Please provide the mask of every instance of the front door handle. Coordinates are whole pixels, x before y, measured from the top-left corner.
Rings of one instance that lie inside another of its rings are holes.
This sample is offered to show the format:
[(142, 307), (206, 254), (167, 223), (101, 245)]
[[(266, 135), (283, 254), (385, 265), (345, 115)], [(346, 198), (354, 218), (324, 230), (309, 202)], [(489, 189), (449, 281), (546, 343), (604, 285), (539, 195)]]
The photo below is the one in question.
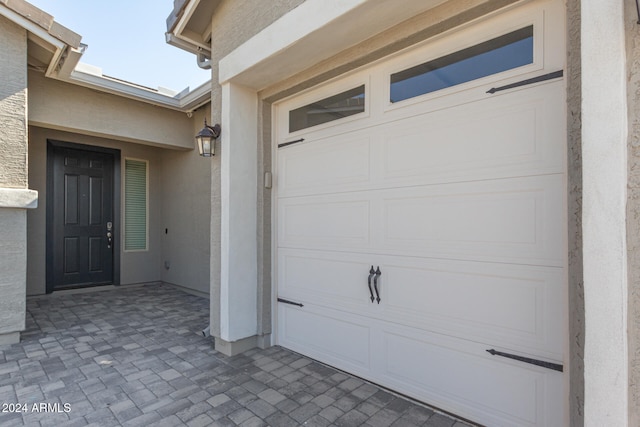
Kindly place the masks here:
[(374, 300), (374, 298), (372, 286), (372, 279), (375, 274), (375, 272), (373, 268), (373, 266), (372, 265), (369, 273), (370, 273), (368, 277), (368, 285), (370, 293), (370, 297), (372, 304)]
[[(377, 298), (376, 299), (378, 304), (380, 303), (381, 299), (379, 293), (378, 285), (378, 281), (381, 275), (381, 271), (379, 267), (380, 266), (378, 266), (375, 272), (374, 283), (374, 287), (376, 294)], [(373, 298), (372, 301), (373, 303)]]
[(107, 239), (107, 248), (110, 249), (112, 248), (113, 238), (112, 229), (113, 231), (113, 224), (110, 220), (106, 225), (107, 231), (106, 235)]

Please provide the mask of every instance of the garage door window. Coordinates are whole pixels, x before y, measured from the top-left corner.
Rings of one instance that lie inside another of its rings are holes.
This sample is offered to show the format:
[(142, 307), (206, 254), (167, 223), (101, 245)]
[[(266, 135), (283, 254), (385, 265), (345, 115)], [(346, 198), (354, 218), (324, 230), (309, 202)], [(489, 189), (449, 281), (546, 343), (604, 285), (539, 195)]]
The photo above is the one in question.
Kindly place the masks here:
[(293, 132), (333, 121), (360, 113), (365, 112), (365, 86), (363, 85), (357, 87), (321, 100), (300, 107), (289, 112), (289, 132)]
[(390, 101), (394, 103), (457, 85), (529, 64), (533, 63), (533, 26), (529, 26), (479, 44), (396, 73), (391, 75), (391, 82)]

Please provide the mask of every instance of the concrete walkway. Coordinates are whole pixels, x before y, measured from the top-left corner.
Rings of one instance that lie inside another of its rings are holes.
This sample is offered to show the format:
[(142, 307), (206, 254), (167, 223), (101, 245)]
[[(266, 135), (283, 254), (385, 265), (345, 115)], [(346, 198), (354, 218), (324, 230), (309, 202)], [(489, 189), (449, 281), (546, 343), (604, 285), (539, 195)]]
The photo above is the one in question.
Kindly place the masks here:
[(392, 426), (464, 427), (468, 425), (396, 396), (375, 386), (279, 347), (251, 351), (229, 358), (213, 350), (212, 338), (204, 338), (199, 332), (208, 322), (208, 301), (164, 285), (149, 286), (74, 294), (59, 294), (28, 299), (27, 329), (20, 344), (0, 347), (0, 426), (189, 426), (368, 426), (377, 427)]

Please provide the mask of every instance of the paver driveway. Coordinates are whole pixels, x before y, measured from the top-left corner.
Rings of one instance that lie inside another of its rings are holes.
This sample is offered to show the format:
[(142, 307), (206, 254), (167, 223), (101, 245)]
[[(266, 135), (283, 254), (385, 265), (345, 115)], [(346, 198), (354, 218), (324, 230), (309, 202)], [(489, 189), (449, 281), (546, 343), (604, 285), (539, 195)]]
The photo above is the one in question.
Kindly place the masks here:
[(75, 294), (57, 294), (28, 300), (27, 329), (20, 344), (0, 347), (0, 426), (172, 426), (177, 425), (200, 426), (278, 426), (416, 426), (460, 427), (468, 425), (396, 396), (375, 386), (279, 347), (252, 350), (234, 357), (227, 357), (213, 350), (212, 338), (205, 338), (199, 333), (208, 323), (208, 300), (185, 293), (165, 285), (144, 286)]

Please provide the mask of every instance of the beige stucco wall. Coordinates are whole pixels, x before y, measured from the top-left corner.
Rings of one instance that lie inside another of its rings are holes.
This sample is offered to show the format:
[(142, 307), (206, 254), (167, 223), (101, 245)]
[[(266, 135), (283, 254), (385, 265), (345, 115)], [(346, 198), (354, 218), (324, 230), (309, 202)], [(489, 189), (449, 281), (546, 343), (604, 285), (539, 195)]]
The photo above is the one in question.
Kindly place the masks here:
[[(27, 109), (27, 32), (0, 15), (0, 189), (28, 189), (27, 164), (27, 127), (26, 123)], [(8, 204), (0, 206), (0, 284), (0, 343), (15, 342), (19, 337), (19, 331), (24, 330), (26, 305), (25, 293), (26, 283), (26, 210)]]
[(4, 187), (21, 188), (27, 188), (26, 158), (27, 154), (26, 123), (26, 98), (27, 94), (26, 57), (26, 31), (0, 15), (0, 77), (0, 137), (2, 147), (0, 154), (0, 186)]
[(113, 95), (45, 77), (41, 72), (29, 71), (29, 121), (31, 125), (106, 138), (113, 138), (124, 141), (176, 149), (192, 149), (192, 122), (184, 113)]
[(640, 26), (637, 22), (639, 18), (635, 3), (629, 0), (626, 4), (626, 31), (628, 78), (628, 116), (629, 130), (628, 153), (628, 185), (627, 230), (629, 305), (628, 312), (629, 378), (630, 389), (629, 394), (629, 426), (635, 426), (640, 425)]
[[(162, 195), (161, 207), (163, 212), (162, 239), (162, 281), (188, 288), (201, 294), (209, 295), (210, 281), (210, 271), (209, 267), (210, 253), (211, 186), (218, 184), (211, 181), (212, 164), (215, 158), (203, 158), (198, 155), (197, 150), (185, 151), (161, 150), (162, 173), (161, 177)], [(191, 135), (190, 141), (195, 142), (193, 136), (202, 129), (205, 116), (210, 118), (210, 109), (208, 105), (193, 113)]]

